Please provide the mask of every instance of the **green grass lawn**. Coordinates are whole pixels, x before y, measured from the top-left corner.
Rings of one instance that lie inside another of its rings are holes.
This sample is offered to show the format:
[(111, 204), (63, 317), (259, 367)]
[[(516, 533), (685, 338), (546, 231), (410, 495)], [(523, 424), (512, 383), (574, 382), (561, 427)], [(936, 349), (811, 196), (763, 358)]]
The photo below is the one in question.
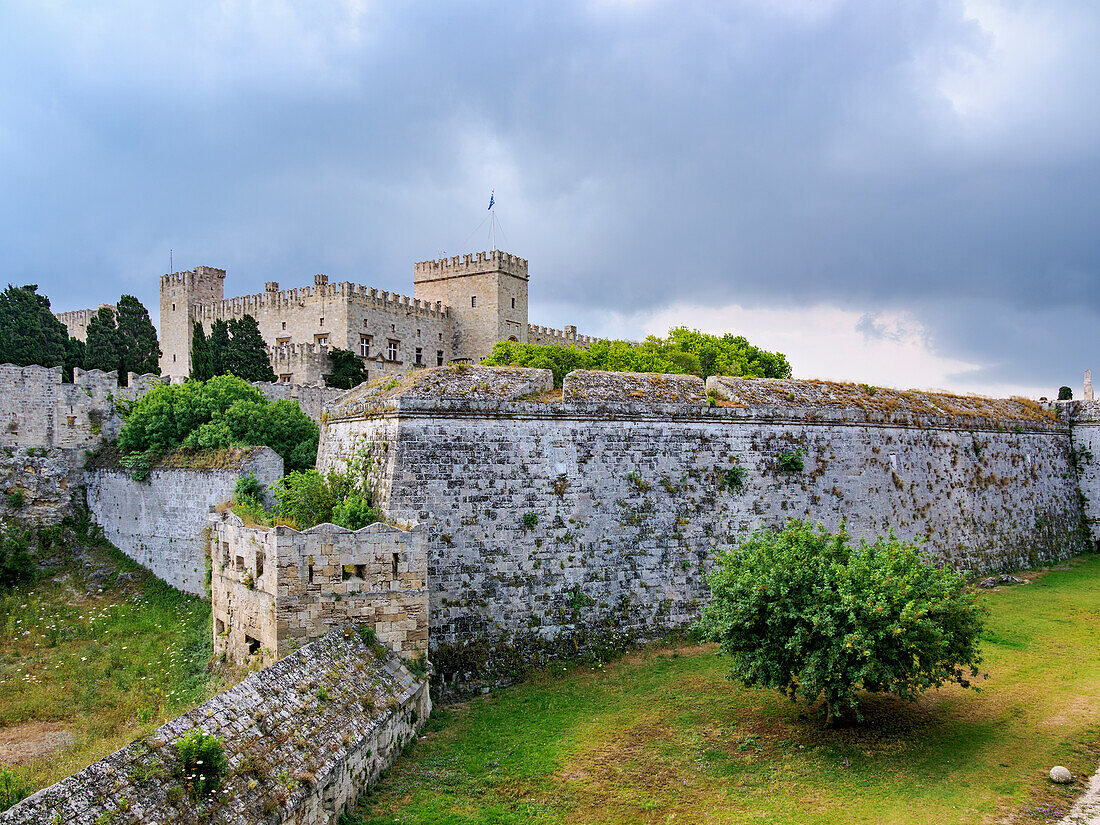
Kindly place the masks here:
[(828, 730), (799, 706), (770, 691), (743, 689), (723, 678), (729, 663), (710, 646), (641, 650), (602, 668), (568, 666), (463, 705), (438, 710), (429, 722), (426, 734), (346, 820), (344, 824), (409, 823), (643, 822), (648, 823), (943, 823), (1046, 822), (1058, 819), (1085, 784), (1057, 788), (1045, 778), (1052, 764), (1063, 764), (1085, 781), (1097, 765), (1100, 720), (1100, 557), (1089, 556), (1042, 574), (1035, 581), (987, 594), (991, 614), (983, 647), (988, 680), (979, 680), (981, 693), (953, 687), (930, 692), (915, 704), (880, 696), (867, 698), (862, 725)]
[(9, 766), (17, 783), (32, 790), (49, 785), (82, 768), (193, 707), (218, 690), (221, 682), (204, 671), (211, 657), (210, 602), (175, 591), (110, 548), (91, 547), (80, 561), (68, 564), (32, 585), (0, 594), (0, 737), (32, 743), (47, 731), (58, 731), (72, 740), (71, 746), (26, 763)]

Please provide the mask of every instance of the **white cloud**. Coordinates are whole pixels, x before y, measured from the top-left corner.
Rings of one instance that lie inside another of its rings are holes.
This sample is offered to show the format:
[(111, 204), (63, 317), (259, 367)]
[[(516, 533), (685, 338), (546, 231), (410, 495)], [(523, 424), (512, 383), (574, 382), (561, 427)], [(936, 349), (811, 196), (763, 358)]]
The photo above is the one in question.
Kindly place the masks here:
[(720, 307), (673, 305), (652, 313), (614, 316), (598, 331), (605, 336), (632, 338), (648, 334), (665, 335), (670, 327), (682, 325), (718, 335), (733, 331), (764, 349), (783, 352), (789, 359), (795, 377), (864, 382), (870, 384), (902, 388), (939, 389), (999, 396), (1021, 395), (1036, 397), (1048, 391), (1044, 388), (1006, 383), (977, 383), (966, 380), (965, 375), (984, 366), (939, 354), (926, 329), (908, 314), (891, 312), (865, 313), (824, 305), (792, 309), (748, 308), (734, 304)]

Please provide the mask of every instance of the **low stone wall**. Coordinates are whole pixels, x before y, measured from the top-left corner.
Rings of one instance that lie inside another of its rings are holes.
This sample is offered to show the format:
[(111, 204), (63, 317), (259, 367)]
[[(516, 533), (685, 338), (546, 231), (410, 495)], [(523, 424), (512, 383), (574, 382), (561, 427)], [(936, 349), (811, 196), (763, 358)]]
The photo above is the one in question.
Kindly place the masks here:
[(332, 524), (319, 525), (300, 532), (284, 526), (269, 528), (246, 527), (231, 511), (213, 519), (210, 534), (215, 654), (242, 663), (255, 654), (267, 662), (280, 658), (302, 644), (350, 621), (375, 630), (378, 639), (407, 658), (416, 658), (427, 653), (428, 621), (427, 563), (425, 533), (418, 525), (407, 530), (377, 522), (355, 532)]
[(222, 467), (198, 469), (162, 467), (153, 469), (146, 481), (135, 481), (127, 469), (109, 466), (89, 468), (85, 474), (88, 507), (96, 523), (102, 527), (105, 537), (128, 556), (174, 587), (198, 595), (206, 595), (207, 531), (209, 517), (216, 506), (232, 499), (237, 479), (251, 473), (264, 485), (274, 484), (283, 475), (283, 462), (279, 455), (268, 447), (240, 448), (227, 456)]
[[(145, 740), (134, 743), (53, 786), (42, 790), (0, 815), (0, 823), (15, 825), (136, 825), (140, 823), (209, 823), (213, 825), (282, 825), (327, 825), (334, 822), (399, 754), (427, 719), (431, 706), (426, 681), (409, 673), (398, 656), (365, 644), (351, 624), (325, 636), (162, 727)], [(219, 787), (202, 799), (193, 798), (172, 744), (194, 728), (221, 738), (230, 768)]]

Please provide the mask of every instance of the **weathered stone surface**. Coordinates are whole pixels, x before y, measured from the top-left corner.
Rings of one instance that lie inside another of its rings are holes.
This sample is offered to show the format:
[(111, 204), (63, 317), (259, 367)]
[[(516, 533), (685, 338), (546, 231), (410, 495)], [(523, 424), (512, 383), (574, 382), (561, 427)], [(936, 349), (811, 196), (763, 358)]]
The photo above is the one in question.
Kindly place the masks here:
[(153, 469), (146, 481), (134, 481), (126, 469), (93, 468), (86, 473), (88, 507), (95, 520), (103, 529), (105, 537), (128, 556), (174, 587), (198, 595), (206, 595), (206, 562), (209, 544), (207, 533), (209, 516), (216, 506), (232, 499), (237, 479), (251, 473), (264, 485), (274, 484), (283, 475), (283, 462), (279, 455), (266, 446), (239, 450), (230, 465), (219, 469)]
[(563, 384), (563, 400), (567, 402), (590, 402), (607, 401), (644, 404), (703, 404), (706, 400), (706, 388), (702, 379), (693, 375), (677, 375), (642, 373), (630, 373), (584, 370), (576, 370), (566, 375)]
[(355, 532), (332, 524), (318, 525), (301, 532), (287, 527), (247, 527), (231, 512), (213, 518), (210, 533), (214, 651), (242, 664), (253, 654), (268, 662), (349, 621), (374, 629), (379, 640), (409, 660), (427, 653), (428, 625), (427, 562), (425, 532), (416, 524), (408, 530), (376, 522)]
[[(704, 399), (669, 404), (652, 398), (544, 403), (504, 400), (474, 392), (462, 397), (401, 397), (371, 411), (353, 408), (332, 412), (323, 426), (319, 466), (337, 468), (353, 455), (363, 456), (368, 478), (390, 521), (422, 522), (427, 528), (432, 661), (447, 679), (463, 677), (447, 669), (467, 667), (462, 653), (477, 644), (499, 651), (520, 648), (574, 649), (560, 640), (583, 637), (593, 644), (650, 636), (693, 621), (707, 592), (703, 578), (716, 552), (758, 527), (781, 527), (790, 517), (813, 520), (835, 530), (843, 520), (855, 537), (874, 537), (893, 529), (902, 539), (923, 541), (929, 556), (968, 571), (985, 572), (1054, 561), (1080, 551), (1081, 510), (1069, 454), (1069, 425), (1036, 405), (971, 401), (971, 413), (921, 407), (892, 422), (889, 409), (853, 418), (843, 405), (709, 406)], [(801, 451), (802, 471), (783, 471), (779, 457)], [(727, 471), (739, 465), (747, 472), (742, 488), (730, 482)], [(1008, 421), (994, 417), (1003, 409), (1018, 409)]]
[[(409, 672), (398, 657), (365, 645), (352, 625), (326, 635), (162, 727), (145, 740), (138, 741), (49, 788), (43, 789), (0, 815), (0, 822), (15, 825), (82, 825), (203, 822), (220, 825), (280, 824), (327, 825), (334, 822), (397, 756), (427, 719), (431, 706), (426, 682)], [(187, 791), (172, 744), (195, 727), (222, 739), (230, 770), (216, 791), (198, 802)]]
[(1054, 766), (1050, 771), (1050, 779), (1054, 782), (1060, 784), (1068, 784), (1073, 781), (1073, 777), (1070, 771), (1063, 766)]

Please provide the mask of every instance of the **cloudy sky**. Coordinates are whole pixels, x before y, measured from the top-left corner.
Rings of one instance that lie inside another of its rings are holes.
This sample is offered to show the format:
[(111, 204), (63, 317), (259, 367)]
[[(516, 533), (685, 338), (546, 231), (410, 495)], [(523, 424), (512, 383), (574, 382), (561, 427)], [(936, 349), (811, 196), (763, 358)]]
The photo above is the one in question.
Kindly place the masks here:
[(1085, 367), (1100, 368), (1100, 49), (1100, 3), (1056, 0), (985, 1), (800, 0), (397, 3), (366, 0), (81, 3), (52, 0), (0, 2), (0, 277), (10, 283), (38, 283), (58, 310), (82, 308), (132, 292), (157, 313), (157, 276), (167, 270), (172, 249), (177, 270), (204, 263), (228, 269), (227, 293), (259, 292), (267, 279), (289, 286), (310, 283), (315, 272), (410, 294), (413, 261), (487, 248), (485, 212), (490, 189), (496, 191), (499, 246), (531, 260), (531, 321), (633, 339), (681, 323), (716, 332), (733, 331), (788, 354), (797, 376), (843, 378), (893, 385), (1041, 395), (1080, 382)]

